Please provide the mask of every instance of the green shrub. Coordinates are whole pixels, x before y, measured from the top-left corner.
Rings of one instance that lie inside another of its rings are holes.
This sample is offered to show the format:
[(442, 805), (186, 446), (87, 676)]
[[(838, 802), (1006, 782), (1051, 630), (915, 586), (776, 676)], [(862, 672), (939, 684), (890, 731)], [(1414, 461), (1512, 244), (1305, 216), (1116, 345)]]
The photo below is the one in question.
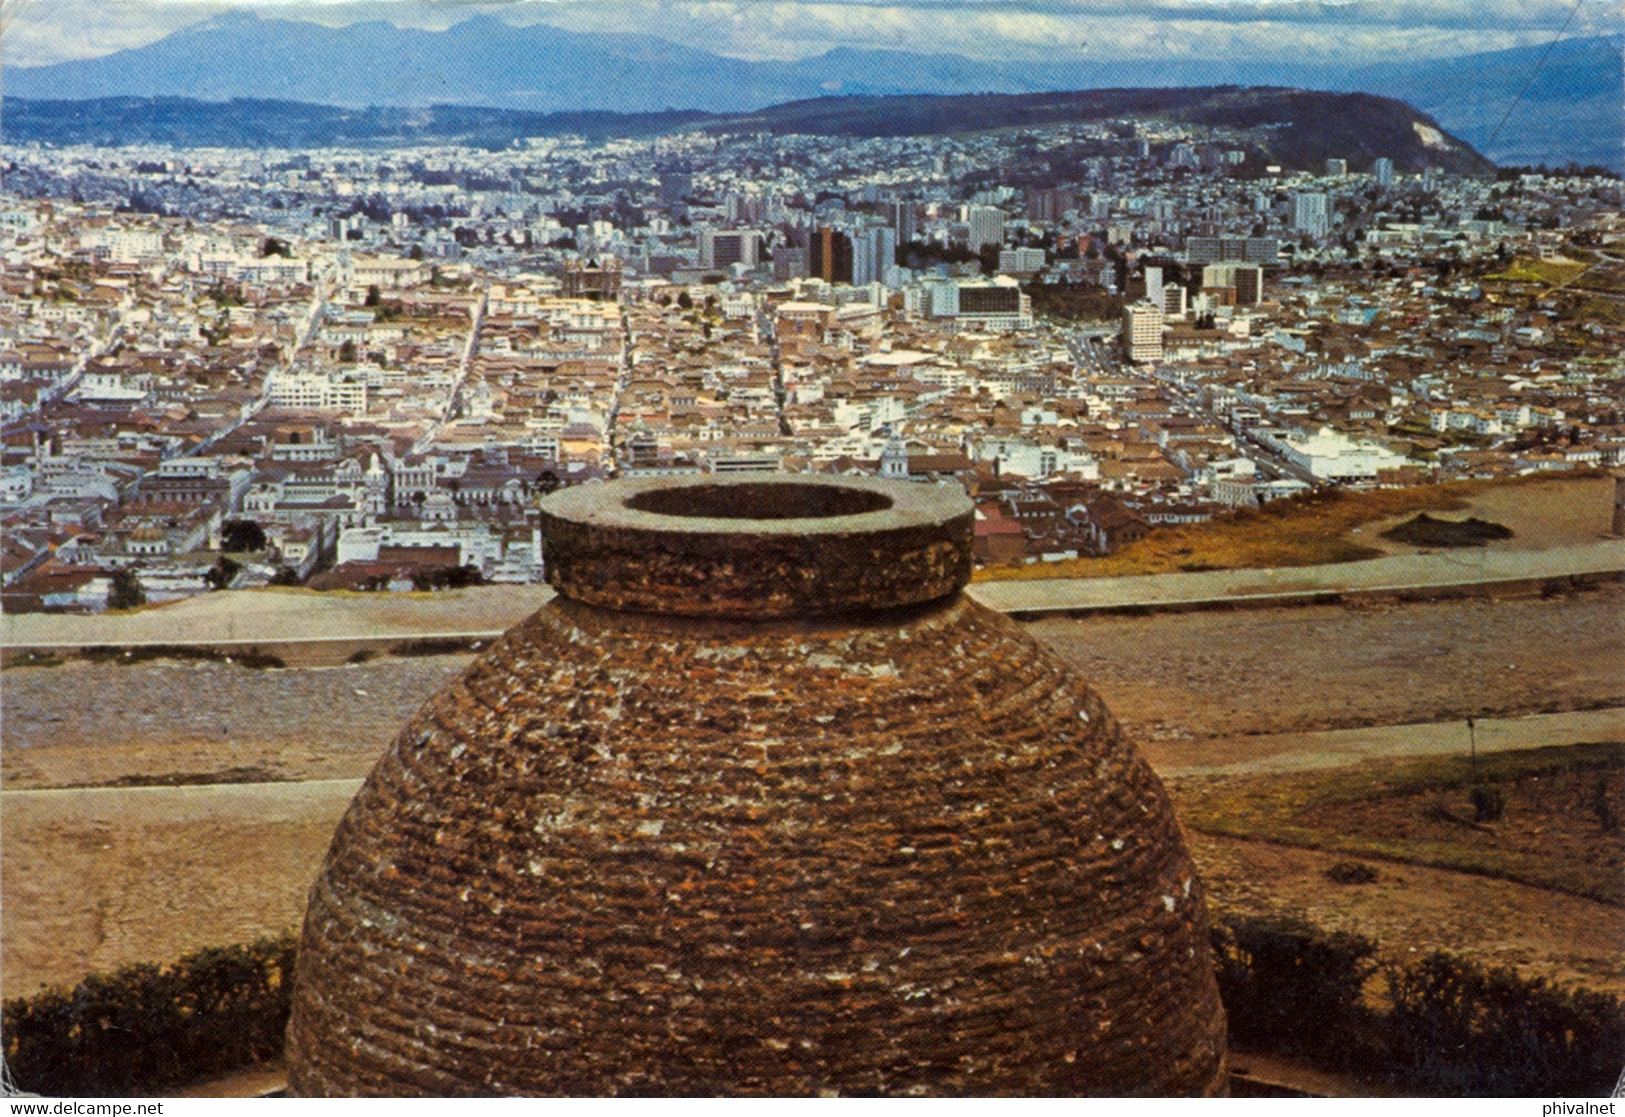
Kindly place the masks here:
[(72, 991), (48, 990), (31, 998), (6, 1001), (0, 1018), (6, 1064), (20, 1088), (49, 1096), (133, 1096), (154, 1093), (224, 1071), (279, 1057), (288, 1016), (296, 943), (292, 935), (245, 945), (205, 948), (164, 967), (138, 963), (109, 974), (93, 974)]
[(1498, 821), (1504, 816), (1506, 805), (1506, 796), (1500, 788), (1480, 785), (1471, 788), (1469, 798), (1474, 810), (1475, 820), (1481, 823)]
[(1294, 917), (1238, 917), (1214, 926), (1216, 973), (1229, 1020), (1232, 1045), (1305, 1059), (1329, 1070), (1355, 1070), (1384, 1079), (1409, 1094), (1455, 1096), (1606, 1096), (1616, 1083), (1625, 1054), (1625, 1004), (1612, 995), (1563, 988), (1442, 952), (1381, 967), (1390, 1010), (1378, 1013), (1363, 994), (1366, 981), (1378, 973), (1374, 942), (1359, 935), (1326, 932)]
[(1607, 994), (1560, 989), (1541, 979), (1525, 979), (1509, 968), (1492, 968), (1443, 952), (1435, 952), (1407, 965), (1385, 970), (1392, 1007), (1385, 1022), (1389, 1043), (1388, 1065), (1400, 1080), (1422, 1092), (1464, 1096), (1606, 1096), (1615, 1084), (1625, 1052), (1625, 1006)]
[(1375, 1014), (1366, 1006), (1363, 995), (1366, 980), (1376, 971), (1376, 943), (1362, 936), (1345, 933), (1328, 933), (1292, 916), (1240, 917), (1214, 927), (1216, 976), (1229, 1019), (1231, 1040), (1239, 1045), (1308, 1058), (1339, 1068), (1367, 1064), (1378, 1051)]

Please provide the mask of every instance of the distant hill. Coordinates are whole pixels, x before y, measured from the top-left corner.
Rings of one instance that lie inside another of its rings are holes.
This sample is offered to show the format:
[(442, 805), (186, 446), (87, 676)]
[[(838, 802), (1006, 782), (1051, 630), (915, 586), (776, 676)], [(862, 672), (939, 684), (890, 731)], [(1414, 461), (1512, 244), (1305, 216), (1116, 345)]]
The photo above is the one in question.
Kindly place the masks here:
[(579, 135), (592, 140), (666, 133), (689, 124), (714, 119), (710, 114), (692, 111), (639, 114), (600, 112), (534, 113), (474, 106), (442, 105), (419, 108), (350, 108), (297, 102), (239, 99), (219, 103), (172, 97), (145, 98), (121, 97), (74, 101), (5, 98), (4, 123), (7, 140), (75, 144), (166, 143), (181, 147), (291, 148), (449, 143), (497, 149), (527, 137)]
[(762, 132), (863, 136), (943, 135), (1023, 126), (1119, 119), (1156, 120), (1259, 130), (1258, 156), (1291, 169), (1321, 169), (1329, 156), (1347, 158), (1354, 169), (1365, 170), (1376, 156), (1388, 156), (1404, 172), (1434, 166), (1464, 174), (1486, 173), (1492, 164), (1402, 102), (1368, 95), (1228, 87), (1215, 89), (1100, 90), (1014, 95), (828, 97), (787, 103), (748, 113), (722, 116), (694, 111), (635, 114), (573, 112), (545, 114), (463, 106), (355, 109), (293, 102), (240, 99), (219, 103), (177, 98), (112, 98), (83, 101), (6, 99), (5, 126), (9, 140), (72, 143), (158, 142), (184, 146), (297, 147), (452, 142), (499, 149), (523, 138), (577, 133), (593, 139), (648, 135), (695, 127), (714, 133)]
[(1488, 173), (1494, 165), (1444, 129), (1436, 120), (1395, 99), (1356, 93), (1332, 93), (1294, 89), (1222, 87), (1210, 88), (1110, 89), (1052, 93), (822, 98), (769, 107), (756, 112), (713, 119), (699, 126), (710, 132), (757, 130), (871, 137), (944, 134), (1011, 127), (1130, 118), (1248, 129), (1269, 128), (1262, 154), (1288, 168), (1321, 170), (1327, 157), (1347, 158), (1354, 170), (1365, 170), (1379, 155), (1391, 158), (1402, 172), (1433, 166), (1463, 174)]
[(1625, 35), (1566, 39), (1554, 44), (1434, 60), (1425, 65), (1401, 61), (1352, 71), (1337, 80), (1337, 88), (1379, 90), (1414, 105), (1447, 124), (1450, 129), (1499, 164), (1559, 164), (1569, 161), (1607, 166), (1625, 173)]

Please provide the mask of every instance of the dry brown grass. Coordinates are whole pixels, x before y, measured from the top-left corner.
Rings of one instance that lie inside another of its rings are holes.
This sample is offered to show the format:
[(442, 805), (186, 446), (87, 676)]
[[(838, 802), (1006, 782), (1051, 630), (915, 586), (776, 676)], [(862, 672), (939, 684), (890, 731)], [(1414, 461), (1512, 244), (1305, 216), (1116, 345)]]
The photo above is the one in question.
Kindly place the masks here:
[(1490, 481), (1468, 481), (1403, 488), (1354, 492), (1335, 488), (1318, 490), (1254, 510), (1245, 509), (1199, 524), (1157, 528), (1148, 537), (1110, 556), (1014, 566), (986, 567), (975, 574), (974, 581), (1023, 580), (1127, 576), (1223, 569), (1279, 568), (1356, 561), (1384, 553), (1348, 538), (1352, 528), (1411, 512), (1465, 509), (1471, 496), (1492, 487), (1534, 484), (1577, 477), (1571, 472), (1560, 477), (1531, 476)]
[[(1504, 879), (1584, 897), (1615, 906), (1625, 905), (1625, 883), (1607, 849), (1618, 845), (1617, 819), (1608, 834), (1597, 832), (1583, 790), (1558, 799), (1519, 799), (1493, 827), (1459, 822), (1470, 815), (1466, 790), (1473, 786), (1501, 787), (1511, 795), (1543, 780), (1549, 785), (1574, 775), (1619, 773), (1625, 761), (1625, 745), (1615, 741), (1489, 753), (1472, 762), (1464, 755), (1367, 762), (1359, 766), (1298, 775), (1252, 777), (1183, 786), (1179, 795), (1182, 819), (1195, 831)], [(1443, 825), (1429, 825), (1425, 816), (1444, 802), (1455, 808), (1455, 820)], [(1579, 835), (1560, 833), (1565, 826), (1586, 831)]]

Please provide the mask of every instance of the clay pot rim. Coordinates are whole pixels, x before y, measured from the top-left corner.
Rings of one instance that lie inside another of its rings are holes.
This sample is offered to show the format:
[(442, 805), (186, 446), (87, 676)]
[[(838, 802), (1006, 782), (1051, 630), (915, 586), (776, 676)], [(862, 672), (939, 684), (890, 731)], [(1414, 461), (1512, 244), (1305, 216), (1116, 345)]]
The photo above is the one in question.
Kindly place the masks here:
[[(734, 475), (659, 476), (589, 483), (560, 490), (544, 498), (540, 506), (547, 518), (597, 529), (684, 536), (775, 537), (860, 536), (944, 525), (974, 512), (974, 504), (958, 485), (932, 484), (881, 479), (800, 474), (751, 473)], [(883, 505), (850, 512), (794, 517), (737, 515), (677, 514), (633, 506), (643, 497), (681, 494), (684, 490), (721, 495), (718, 499), (726, 502), (728, 489), (742, 490), (740, 497), (767, 489), (782, 489), (787, 501), (797, 489), (844, 506), (861, 507), (863, 493), (887, 502)]]

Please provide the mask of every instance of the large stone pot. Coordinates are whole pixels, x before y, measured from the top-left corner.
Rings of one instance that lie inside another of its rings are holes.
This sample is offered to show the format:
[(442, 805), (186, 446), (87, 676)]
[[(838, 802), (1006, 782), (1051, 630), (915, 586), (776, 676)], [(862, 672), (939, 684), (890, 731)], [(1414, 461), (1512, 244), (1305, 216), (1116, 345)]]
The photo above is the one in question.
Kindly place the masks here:
[(1211, 968), (1203, 896), (1163, 789), (1095, 694), (1015, 624), (967, 599), (973, 508), (957, 488), (866, 481), (761, 477), (622, 481), (560, 491), (542, 505), (549, 577), (561, 596), (511, 631), (409, 721), (348, 809), (309, 898), (289, 1030), (290, 1091), (320, 1094), (1206, 1094), (1225, 1088), (1224, 1021)]

